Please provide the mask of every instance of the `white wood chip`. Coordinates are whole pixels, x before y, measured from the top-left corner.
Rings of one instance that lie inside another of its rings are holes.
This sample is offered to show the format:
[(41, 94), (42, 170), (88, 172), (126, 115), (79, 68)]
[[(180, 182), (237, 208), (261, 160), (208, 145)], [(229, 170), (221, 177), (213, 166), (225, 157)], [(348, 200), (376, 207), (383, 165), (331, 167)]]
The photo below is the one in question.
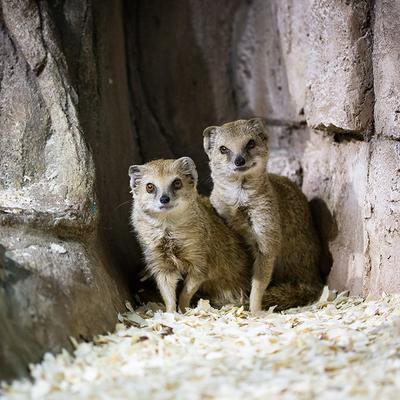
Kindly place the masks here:
[(241, 307), (226, 306), (219, 310), (212, 308), (207, 300), (200, 300), (197, 308), (188, 310), (185, 315), (159, 312), (159, 305), (152, 303), (135, 310), (127, 303), (128, 313), (119, 316), (119, 321), (113, 334), (95, 337), (92, 343), (73, 343), (77, 346), (73, 356), (64, 350), (58, 355), (46, 354), (41, 364), (31, 366), (32, 381), (22, 380), (2, 385), (0, 395), (4, 399), (264, 399), (394, 399), (400, 396), (400, 295), (386, 295), (380, 299), (362, 299), (334, 293), (326, 289), (317, 303), (311, 306), (289, 310), (284, 313), (273, 313), (271, 309), (253, 317)]

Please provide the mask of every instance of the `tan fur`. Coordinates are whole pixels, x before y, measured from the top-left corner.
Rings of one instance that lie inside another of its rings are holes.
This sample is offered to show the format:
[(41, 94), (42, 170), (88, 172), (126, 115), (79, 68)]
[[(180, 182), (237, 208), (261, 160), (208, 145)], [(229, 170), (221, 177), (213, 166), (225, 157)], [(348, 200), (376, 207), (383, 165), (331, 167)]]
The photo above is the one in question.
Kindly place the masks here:
[[(218, 127), (209, 127), (204, 132), (204, 148), (209, 157), (214, 186), (210, 199), (216, 210), (233, 229), (243, 236), (252, 249), (254, 258), (253, 274), (250, 298), (250, 310), (255, 313), (261, 309), (262, 303), (265, 307), (276, 305), (281, 309), (307, 304), (317, 299), (322, 287), (318, 265), (320, 253), (320, 245), (312, 221), (308, 203), (302, 192), (287, 178), (267, 173), (266, 167), (268, 156), (268, 139), (265, 127), (261, 119), (235, 121)], [(239, 155), (247, 161), (242, 168), (251, 168), (241, 171), (237, 170), (234, 161)], [(254, 141), (252, 149), (249, 145), (250, 140)]]
[[(250, 263), (247, 255), (242, 249), (237, 235), (228, 228), (212, 207), (208, 199), (201, 197), (196, 190), (197, 174), (194, 163), (188, 156), (175, 160), (156, 160), (143, 165), (129, 167), (133, 197), (133, 204), (131, 220), (143, 250), (147, 269), (155, 278), (168, 312), (176, 311), (176, 288), (179, 280), (184, 279), (183, 289), (179, 297), (179, 310), (184, 311), (188, 307), (194, 294), (199, 290), (217, 306), (229, 303), (238, 303), (242, 301), (246, 290), (251, 285), (247, 270)], [(169, 195), (172, 208), (165, 210), (159, 210), (161, 194)], [(173, 190), (172, 183), (177, 178), (182, 179), (182, 188)], [(146, 192), (146, 183), (152, 183), (156, 188), (156, 192), (151, 194)]]

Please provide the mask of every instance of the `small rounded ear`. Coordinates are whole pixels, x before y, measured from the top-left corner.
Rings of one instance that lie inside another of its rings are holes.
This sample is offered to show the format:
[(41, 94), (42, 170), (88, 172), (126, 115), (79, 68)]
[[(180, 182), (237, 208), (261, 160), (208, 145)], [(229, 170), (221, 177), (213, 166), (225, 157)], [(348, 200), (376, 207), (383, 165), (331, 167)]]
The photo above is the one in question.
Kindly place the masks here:
[(265, 130), (266, 128), (265, 119), (263, 118), (258, 117), (250, 119), (247, 122), (249, 125), (255, 128), (257, 128)]
[(198, 176), (196, 166), (193, 160), (189, 157), (182, 157), (176, 160), (175, 160), (174, 164), (177, 166), (178, 170), (186, 176), (190, 178), (195, 185), (197, 184)]
[(206, 128), (203, 132), (203, 143), (204, 149), (207, 155), (210, 157), (211, 151), (214, 145), (217, 128), (216, 126), (211, 126)]
[(264, 118), (257, 117), (255, 118), (249, 119), (247, 122), (250, 127), (258, 130), (258, 133), (266, 139), (268, 139), (268, 134), (267, 129), (266, 122)]
[(140, 179), (142, 175), (140, 167), (142, 167), (139, 165), (133, 165), (129, 167), (128, 174), (130, 177), (130, 185), (133, 190), (137, 185), (137, 184)]

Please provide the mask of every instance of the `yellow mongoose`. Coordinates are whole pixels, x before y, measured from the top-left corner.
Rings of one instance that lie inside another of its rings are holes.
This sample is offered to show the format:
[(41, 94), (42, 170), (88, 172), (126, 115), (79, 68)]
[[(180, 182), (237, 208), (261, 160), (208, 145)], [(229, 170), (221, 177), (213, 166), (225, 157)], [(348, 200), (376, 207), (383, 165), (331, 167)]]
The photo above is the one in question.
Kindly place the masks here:
[(241, 302), (244, 294), (250, 287), (249, 267), (251, 262), (242, 248), (237, 235), (225, 224), (212, 207), (208, 199), (200, 196), (196, 190), (197, 172), (193, 160), (188, 157), (183, 157), (176, 160), (158, 160), (149, 162), (143, 165), (134, 165), (129, 168), (130, 183), (133, 195), (133, 204), (131, 221), (144, 253), (147, 268), (156, 281), (168, 312), (176, 312), (176, 290), (178, 281), (183, 278), (184, 284), (179, 299), (179, 308), (183, 313), (188, 306), (193, 296), (199, 289), (216, 305)]
[(250, 311), (257, 312), (263, 307), (277, 305), (279, 310), (307, 304), (317, 299), (322, 288), (322, 283), (319, 270), (320, 244), (314, 228), (307, 200), (302, 192), (287, 178), (267, 173), (266, 167), (268, 156), (268, 138), (265, 125), (261, 119), (255, 118), (250, 120), (240, 120), (222, 125), (208, 127), (204, 132), (204, 148), (209, 158), (212, 178), (214, 186), (210, 199), (213, 206), (234, 231), (239, 233), (252, 248), (254, 259), (250, 298)]

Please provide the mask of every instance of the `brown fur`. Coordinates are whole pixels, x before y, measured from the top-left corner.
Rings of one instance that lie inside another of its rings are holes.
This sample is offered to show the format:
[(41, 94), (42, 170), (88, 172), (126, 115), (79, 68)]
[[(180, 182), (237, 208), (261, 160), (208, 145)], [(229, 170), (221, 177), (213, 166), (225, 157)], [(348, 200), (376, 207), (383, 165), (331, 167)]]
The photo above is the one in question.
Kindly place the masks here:
[[(209, 157), (214, 186), (210, 199), (216, 210), (235, 231), (242, 235), (253, 250), (254, 259), (252, 284), (250, 296), (250, 310), (255, 313), (261, 309), (262, 303), (265, 307), (276, 305), (278, 309), (284, 309), (309, 303), (317, 299), (322, 289), (322, 285), (318, 266), (320, 253), (320, 245), (312, 221), (308, 203), (302, 192), (287, 178), (267, 173), (266, 167), (268, 156), (268, 139), (265, 126), (260, 119), (234, 121), (218, 127), (209, 127), (204, 132), (204, 148)], [(244, 157), (246, 164), (242, 167), (250, 169), (238, 171), (234, 163), (238, 156)], [(254, 141), (250, 147), (250, 140)]]
[[(184, 279), (183, 289), (179, 297), (179, 310), (184, 311), (188, 307), (193, 296), (199, 289), (217, 306), (229, 303), (237, 303), (243, 300), (244, 293), (250, 284), (247, 269), (250, 261), (240, 245), (237, 235), (228, 228), (212, 207), (208, 199), (201, 197), (196, 190), (197, 174), (194, 163), (189, 157), (183, 157), (177, 160), (156, 160), (143, 165), (129, 167), (133, 197), (133, 204), (131, 221), (138, 237), (144, 253), (147, 269), (155, 278), (168, 312), (176, 311), (176, 288), (179, 280)], [(169, 196), (171, 208), (167, 210), (160, 210), (160, 197), (163, 193)], [(183, 187), (174, 191), (172, 183), (177, 178), (181, 179)], [(149, 194), (146, 190), (147, 183), (152, 183), (156, 188), (155, 192)]]

